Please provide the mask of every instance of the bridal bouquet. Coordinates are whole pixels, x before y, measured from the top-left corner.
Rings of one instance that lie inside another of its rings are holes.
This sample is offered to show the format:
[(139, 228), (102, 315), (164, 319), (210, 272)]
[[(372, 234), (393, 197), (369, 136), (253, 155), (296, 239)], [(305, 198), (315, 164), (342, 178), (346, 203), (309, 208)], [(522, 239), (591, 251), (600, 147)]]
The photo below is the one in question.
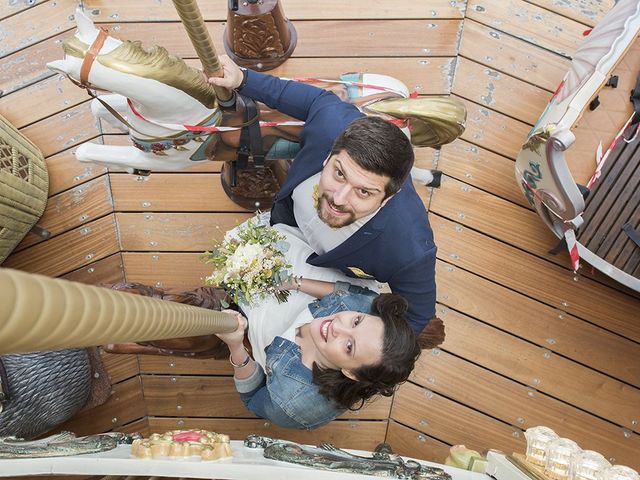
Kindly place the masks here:
[(290, 291), (278, 290), (278, 286), (290, 277), (290, 266), (284, 255), (289, 246), (283, 235), (268, 225), (250, 219), (236, 230), (233, 235), (227, 234), (222, 242), (205, 254), (205, 262), (213, 264), (214, 268), (212, 275), (206, 278), (206, 284), (219, 286), (225, 289), (237, 304), (243, 303), (250, 305), (256, 301), (264, 299), (268, 295), (274, 295), (279, 302), (286, 302)]

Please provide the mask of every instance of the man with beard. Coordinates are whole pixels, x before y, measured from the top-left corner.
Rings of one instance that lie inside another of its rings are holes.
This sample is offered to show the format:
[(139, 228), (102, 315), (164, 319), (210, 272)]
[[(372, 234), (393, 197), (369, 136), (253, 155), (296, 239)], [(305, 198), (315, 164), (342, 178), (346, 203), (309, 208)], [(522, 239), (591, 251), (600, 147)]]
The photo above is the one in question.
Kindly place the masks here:
[(312, 265), (338, 269), (353, 277), (371, 278), (388, 283), (392, 292), (402, 295), (409, 302), (408, 318), (414, 331), (421, 332), (435, 314), (435, 268), (436, 248), (424, 205), (415, 190), (409, 174), (415, 160), (411, 143), (398, 127), (379, 118), (365, 116), (354, 106), (341, 100), (333, 93), (302, 83), (286, 80), (240, 68), (227, 57), (221, 57), (225, 77), (208, 79), (210, 83), (239, 91), (243, 95), (306, 122), (300, 138), (300, 149), (274, 202), (271, 212), (271, 224), (282, 223), (298, 228), (314, 252), (306, 261)]

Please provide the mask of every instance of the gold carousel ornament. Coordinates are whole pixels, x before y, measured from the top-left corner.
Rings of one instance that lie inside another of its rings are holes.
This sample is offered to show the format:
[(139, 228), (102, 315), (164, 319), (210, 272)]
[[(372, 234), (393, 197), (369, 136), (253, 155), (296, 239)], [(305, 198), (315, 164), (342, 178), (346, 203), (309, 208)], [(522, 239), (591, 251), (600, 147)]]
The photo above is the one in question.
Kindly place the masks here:
[(297, 41), (297, 33), (293, 23), (286, 18), (280, 0), (230, 0), (224, 36), (224, 46), (227, 53), (232, 60), (239, 65), (259, 71), (263, 71), (273, 69), (288, 59), (294, 51)]

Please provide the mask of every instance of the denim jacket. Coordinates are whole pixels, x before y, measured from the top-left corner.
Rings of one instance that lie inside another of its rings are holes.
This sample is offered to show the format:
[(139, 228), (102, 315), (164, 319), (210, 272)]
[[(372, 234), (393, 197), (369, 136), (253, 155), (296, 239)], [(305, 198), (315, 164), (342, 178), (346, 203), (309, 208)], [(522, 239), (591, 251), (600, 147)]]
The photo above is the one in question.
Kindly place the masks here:
[[(266, 374), (259, 365), (250, 377), (243, 379), (235, 379), (236, 387), (246, 407), (256, 415), (266, 419), (279, 426), (289, 428), (312, 429), (322, 426), (342, 414), (345, 411), (329, 399), (320, 394), (318, 386), (313, 383), (312, 371), (302, 363), (300, 347), (295, 343), (281, 337), (277, 337), (266, 349)], [(323, 317), (342, 311), (356, 311), (371, 314), (371, 305), (377, 294), (369, 289), (344, 282), (337, 282), (334, 292), (308, 305), (314, 318)]]

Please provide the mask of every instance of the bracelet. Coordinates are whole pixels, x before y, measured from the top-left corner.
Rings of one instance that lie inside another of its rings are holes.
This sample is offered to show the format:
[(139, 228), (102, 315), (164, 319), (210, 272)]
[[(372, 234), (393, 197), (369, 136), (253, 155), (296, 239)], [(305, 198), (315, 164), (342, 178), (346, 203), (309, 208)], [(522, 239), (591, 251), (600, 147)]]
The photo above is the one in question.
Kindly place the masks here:
[(302, 285), (302, 281), (303, 277), (301, 276), (294, 276), (293, 279), (296, 286), (296, 291), (300, 291), (300, 289)]
[(248, 79), (248, 74), (247, 69), (243, 67), (239, 67), (243, 75), (243, 77), (241, 83), (237, 86), (235, 90), (238, 91), (245, 87), (246, 84)]
[(242, 368), (248, 365), (248, 364), (251, 360), (251, 355), (250, 357), (249, 352), (246, 347), (243, 347), (248, 356), (246, 358), (242, 363), (238, 364), (234, 363), (233, 359), (232, 358), (232, 354), (229, 355), (229, 361), (232, 366), (236, 368)]

